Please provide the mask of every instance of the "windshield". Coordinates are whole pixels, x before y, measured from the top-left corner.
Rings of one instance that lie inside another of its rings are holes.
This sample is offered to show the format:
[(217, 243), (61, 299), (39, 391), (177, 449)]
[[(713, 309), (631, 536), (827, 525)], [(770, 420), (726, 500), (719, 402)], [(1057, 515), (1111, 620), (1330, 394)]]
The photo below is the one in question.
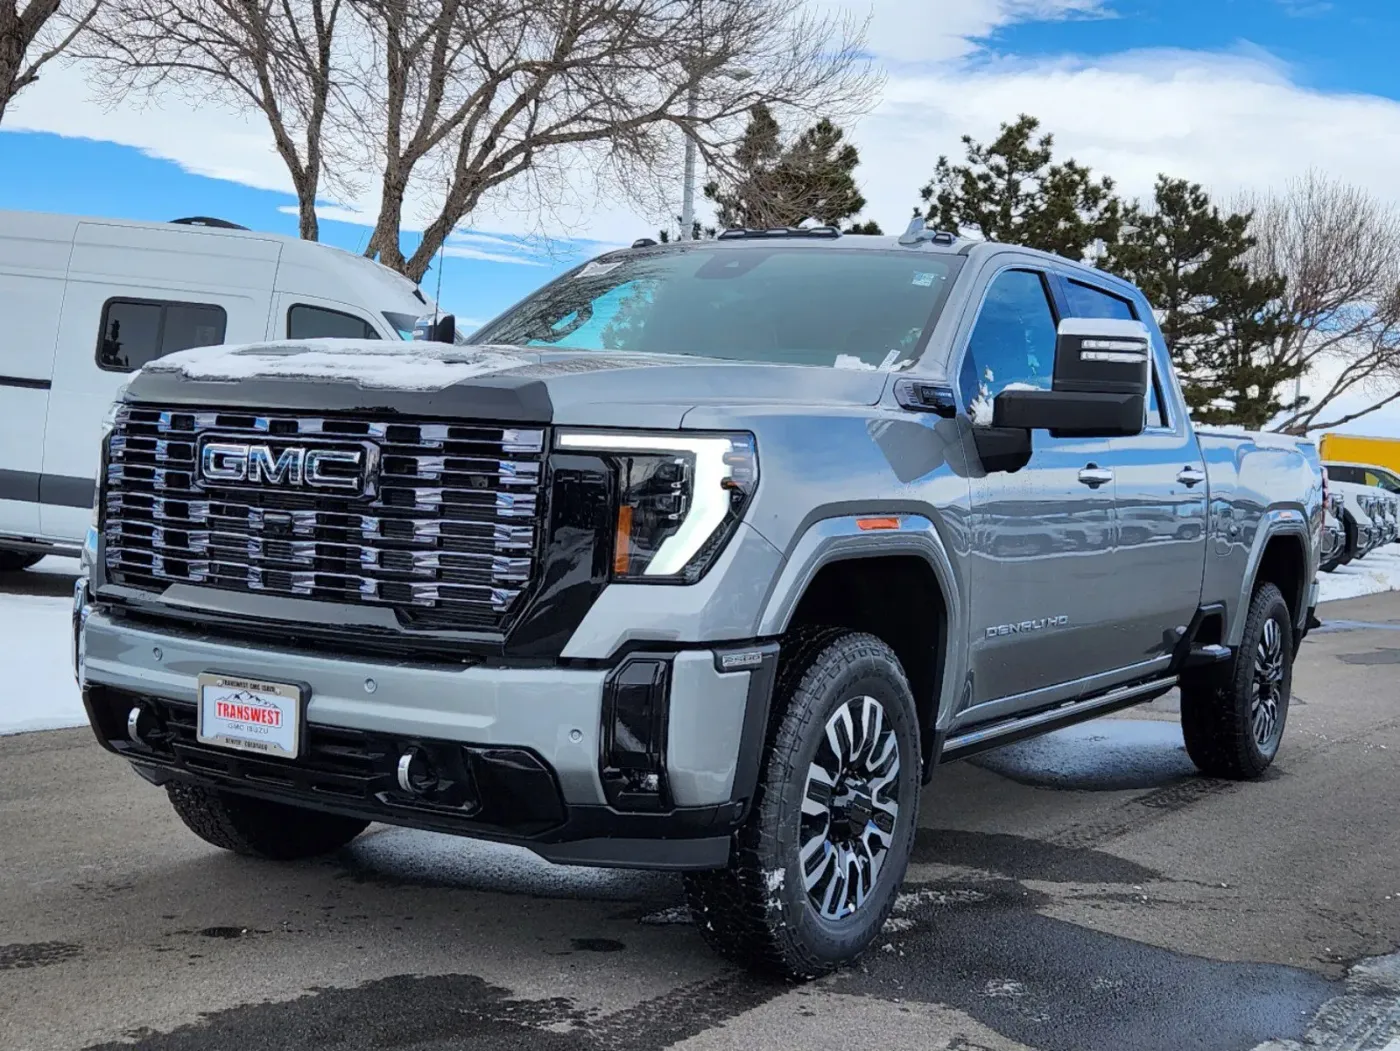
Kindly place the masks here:
[(1334, 464), (1324, 464), (1330, 478), (1337, 481), (1379, 487), (1393, 493), (1400, 493), (1400, 480), (1393, 474), (1378, 468), (1356, 465)]
[(935, 319), (962, 258), (923, 252), (716, 246), (604, 258), (571, 272), (532, 295), (472, 337), (472, 343), (589, 350), (677, 354), (785, 364), (890, 368), (914, 358), (928, 325)]

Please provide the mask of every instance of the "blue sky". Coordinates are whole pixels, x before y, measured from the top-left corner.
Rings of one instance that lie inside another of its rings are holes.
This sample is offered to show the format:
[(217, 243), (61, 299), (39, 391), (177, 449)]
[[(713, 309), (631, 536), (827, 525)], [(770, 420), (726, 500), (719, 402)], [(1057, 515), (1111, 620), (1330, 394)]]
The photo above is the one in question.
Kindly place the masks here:
[(1296, 83), (1325, 91), (1358, 92), (1400, 98), (1400, 64), (1395, 59), (1400, 40), (1400, 2), (1393, 0), (1119, 0), (1109, 5), (1114, 17), (1021, 22), (997, 30), (990, 39), (998, 51), (1023, 57), (1071, 52), (1087, 56), (1101, 56), (1133, 50), (1167, 48), (1200, 51), (1261, 50), (1289, 67)]
[[(872, 50), (891, 70), (885, 96), (852, 132), (863, 153), (867, 214), (892, 230), (902, 224), (938, 153), (958, 151), (957, 135), (993, 136), (998, 122), (1024, 111), (1039, 115), (1067, 152), (1115, 176), (1127, 192), (1144, 193), (1159, 170), (1198, 179), (1220, 193), (1267, 188), (1310, 167), (1321, 167), (1394, 200), (1400, 192), (1400, 66), (1393, 54), (1400, 37), (1400, 0), (888, 0), (873, 0)], [(98, 111), (79, 70), (53, 68), (15, 103), (0, 130), (0, 207), (158, 220), (193, 214), (216, 215), (259, 230), (295, 234), (288, 183), (258, 121), (173, 100), (158, 110)], [(541, 227), (540, 219), (504, 213), (474, 217), (478, 230), (455, 243), (442, 275), (442, 304), (465, 318), (483, 320), (580, 259), (609, 246), (654, 233), (658, 218), (615, 201), (564, 224), (550, 252), (520, 237)], [(323, 239), (352, 250), (362, 246), (369, 232), (365, 225), (324, 219)], [(870, 0), (808, 0), (863, 11)], [(430, 273), (423, 286), (433, 294), (438, 274)], [(353, 204), (372, 208), (372, 191)]]

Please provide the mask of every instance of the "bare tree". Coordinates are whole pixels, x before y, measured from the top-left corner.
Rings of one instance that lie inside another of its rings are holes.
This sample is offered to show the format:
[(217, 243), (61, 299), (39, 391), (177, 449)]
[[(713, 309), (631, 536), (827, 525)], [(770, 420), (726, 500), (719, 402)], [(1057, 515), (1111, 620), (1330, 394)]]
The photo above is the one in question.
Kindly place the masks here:
[[(1254, 200), (1251, 232), (1257, 240), (1252, 263), (1261, 272), (1280, 274), (1287, 280), (1285, 306), (1291, 334), (1268, 351), (1274, 360), (1302, 366), (1306, 374), (1323, 374), (1327, 389), (1293, 407), (1275, 429), (1300, 434), (1337, 427), (1400, 399), (1400, 214), (1364, 191), (1313, 173), (1292, 183), (1283, 193)], [(1344, 411), (1336, 404), (1345, 396), (1365, 395), (1368, 400), (1360, 410)]]
[[(658, 172), (669, 171), (679, 136), (690, 136), (713, 166), (731, 164), (726, 147), (742, 130), (741, 119), (753, 105), (834, 113), (853, 112), (874, 93), (878, 78), (859, 56), (859, 27), (805, 14), (803, 0), (410, 0), (353, 0), (373, 34), (379, 65), (361, 79), (362, 102), (355, 107), (379, 147), (382, 176), (378, 218), (366, 253), (419, 281), (452, 230), (507, 184), (528, 185), (547, 196), (557, 195), (578, 169), (589, 168), (626, 192), (640, 194)], [(405, 205), (415, 189), (435, 210), (414, 252), (406, 258), (399, 245)]]
[(30, 0), (22, 9), (17, 0), (0, 0), (0, 121), (2, 121), (9, 103), (24, 89), (38, 80), (42, 67), (67, 50), (98, 12), (102, 0), (78, 0), (72, 3), (61, 0)]
[(182, 92), (198, 100), (260, 111), (267, 121), (277, 153), (287, 167), (298, 201), (300, 236), (314, 241), (319, 235), (316, 204), (324, 179), (347, 172), (343, 166), (327, 166), (328, 154), (334, 156), (339, 142), (328, 131), (333, 109), (340, 100), (338, 75), (345, 8), (344, 0), (110, 0), (98, 18), (93, 21), (81, 47), (81, 56), (95, 61), (98, 82), (110, 102), (134, 93), (151, 99), (166, 91)]

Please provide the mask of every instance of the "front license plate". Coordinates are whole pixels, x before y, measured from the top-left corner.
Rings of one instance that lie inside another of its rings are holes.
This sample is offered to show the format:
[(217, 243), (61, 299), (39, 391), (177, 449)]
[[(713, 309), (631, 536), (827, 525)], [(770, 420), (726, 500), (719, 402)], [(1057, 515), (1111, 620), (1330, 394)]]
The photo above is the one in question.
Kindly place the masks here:
[(275, 757), (296, 759), (300, 751), (304, 690), (300, 686), (205, 673), (198, 678), (197, 740), (202, 744), (248, 751)]

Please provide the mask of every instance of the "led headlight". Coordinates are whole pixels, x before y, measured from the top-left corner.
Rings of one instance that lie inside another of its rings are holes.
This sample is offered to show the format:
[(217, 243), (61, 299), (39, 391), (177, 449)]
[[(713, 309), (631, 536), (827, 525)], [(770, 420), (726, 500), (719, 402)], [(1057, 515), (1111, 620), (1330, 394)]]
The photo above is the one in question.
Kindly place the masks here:
[(610, 463), (616, 480), (617, 500), (611, 551), (612, 580), (686, 584), (701, 577), (733, 532), (758, 483), (758, 462), (752, 434), (652, 434), (592, 431), (564, 431), (557, 436), (556, 445), (560, 450), (591, 451)]

